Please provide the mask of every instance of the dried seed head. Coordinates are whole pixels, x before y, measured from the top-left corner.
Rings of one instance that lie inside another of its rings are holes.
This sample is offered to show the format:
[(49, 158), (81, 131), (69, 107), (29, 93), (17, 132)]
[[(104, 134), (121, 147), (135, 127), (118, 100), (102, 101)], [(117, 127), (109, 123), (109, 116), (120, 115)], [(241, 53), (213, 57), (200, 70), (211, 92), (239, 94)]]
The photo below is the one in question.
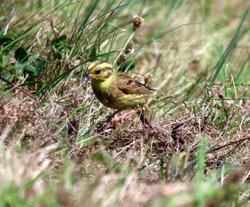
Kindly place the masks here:
[(152, 83), (153, 83), (153, 79), (151, 75), (146, 75), (144, 79), (144, 84), (149, 87), (151, 87)]
[(125, 54), (130, 54), (134, 52), (134, 44), (132, 40), (131, 42), (129, 42), (125, 49)]
[(126, 55), (125, 54), (123, 54), (121, 55), (120, 56), (118, 60), (117, 63), (118, 66), (122, 64), (126, 59)]
[(138, 29), (142, 24), (144, 21), (145, 20), (141, 17), (137, 15), (133, 16), (133, 27), (134, 31)]

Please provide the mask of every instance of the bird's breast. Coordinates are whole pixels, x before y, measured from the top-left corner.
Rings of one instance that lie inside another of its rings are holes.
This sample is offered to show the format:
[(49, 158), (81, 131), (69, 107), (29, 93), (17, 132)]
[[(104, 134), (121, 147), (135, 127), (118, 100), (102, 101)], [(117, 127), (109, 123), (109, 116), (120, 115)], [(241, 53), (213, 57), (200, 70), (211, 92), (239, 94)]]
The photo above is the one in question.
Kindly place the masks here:
[(114, 90), (113, 90), (111, 85), (99, 85), (96, 83), (92, 83), (92, 88), (95, 95), (102, 104), (108, 107), (113, 108), (117, 108), (115, 104), (116, 101), (114, 100), (116, 99), (115, 94), (116, 94)]

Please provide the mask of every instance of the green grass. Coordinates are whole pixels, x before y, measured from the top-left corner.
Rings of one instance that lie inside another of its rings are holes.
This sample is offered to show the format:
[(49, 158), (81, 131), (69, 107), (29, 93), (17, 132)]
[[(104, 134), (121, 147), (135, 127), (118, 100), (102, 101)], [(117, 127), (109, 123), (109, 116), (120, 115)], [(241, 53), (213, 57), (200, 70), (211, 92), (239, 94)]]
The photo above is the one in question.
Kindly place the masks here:
[[(68, 1), (64, 0), (50, 1), (24, 1), (20, 0), (12, 2), (4, 0), (0, 7), (0, 179), (0, 206), (142, 206), (146, 207), (185, 206), (249, 206), (249, 130), (250, 126), (249, 111), (250, 86), (249, 59), (249, 17), (250, 5), (245, 0), (233, 1), (196, 1), (170, 0), (162, 1), (122, 0)], [(159, 130), (146, 129), (135, 116), (121, 124), (111, 125), (105, 130), (97, 131), (112, 111), (102, 106), (94, 96), (89, 82), (85, 80), (85, 69), (89, 62), (97, 60), (105, 61), (115, 65), (133, 39), (133, 53), (126, 53), (126, 60), (117, 69), (128, 73), (140, 81), (150, 80), (149, 84), (158, 89), (157, 93), (151, 97), (150, 106), (152, 113), (152, 123)], [(134, 14), (144, 17), (144, 24), (134, 32), (132, 21)]]

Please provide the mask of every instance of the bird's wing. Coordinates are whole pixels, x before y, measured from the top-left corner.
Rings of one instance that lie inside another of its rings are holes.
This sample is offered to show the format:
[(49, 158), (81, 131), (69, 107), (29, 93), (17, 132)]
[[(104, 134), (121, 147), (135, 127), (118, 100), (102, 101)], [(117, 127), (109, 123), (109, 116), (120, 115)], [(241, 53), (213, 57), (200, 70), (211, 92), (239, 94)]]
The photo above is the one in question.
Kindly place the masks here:
[(117, 76), (117, 81), (118, 87), (123, 93), (130, 94), (145, 94), (154, 93), (152, 92), (157, 91), (148, 87), (143, 84), (136, 81), (132, 78), (128, 76), (121, 73), (118, 73)]

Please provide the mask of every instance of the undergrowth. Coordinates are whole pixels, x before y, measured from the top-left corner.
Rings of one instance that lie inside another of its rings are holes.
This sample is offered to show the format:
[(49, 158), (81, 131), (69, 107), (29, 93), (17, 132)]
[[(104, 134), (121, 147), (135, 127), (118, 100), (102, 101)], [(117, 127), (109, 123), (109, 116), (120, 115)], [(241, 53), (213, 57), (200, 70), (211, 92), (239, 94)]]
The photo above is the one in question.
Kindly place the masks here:
[[(250, 5), (245, 1), (192, 1), (174, 0), (158, 1), (122, 0), (68, 1), (64, 0), (50, 1), (12, 1), (2, 0), (0, 7), (0, 136), (0, 206), (146, 206), (150, 207), (173, 206), (249, 206), (250, 126), (249, 112), (250, 108), (249, 35)], [(122, 123), (110, 124), (104, 129), (100, 128), (112, 110), (101, 105), (95, 97), (86, 76), (86, 68), (90, 62), (96, 60), (107, 61), (120, 71), (128, 73), (141, 82), (145, 82), (158, 91), (149, 100), (152, 128), (145, 127), (136, 115)], [(136, 14), (145, 20), (139, 29), (134, 30), (132, 20)]]

